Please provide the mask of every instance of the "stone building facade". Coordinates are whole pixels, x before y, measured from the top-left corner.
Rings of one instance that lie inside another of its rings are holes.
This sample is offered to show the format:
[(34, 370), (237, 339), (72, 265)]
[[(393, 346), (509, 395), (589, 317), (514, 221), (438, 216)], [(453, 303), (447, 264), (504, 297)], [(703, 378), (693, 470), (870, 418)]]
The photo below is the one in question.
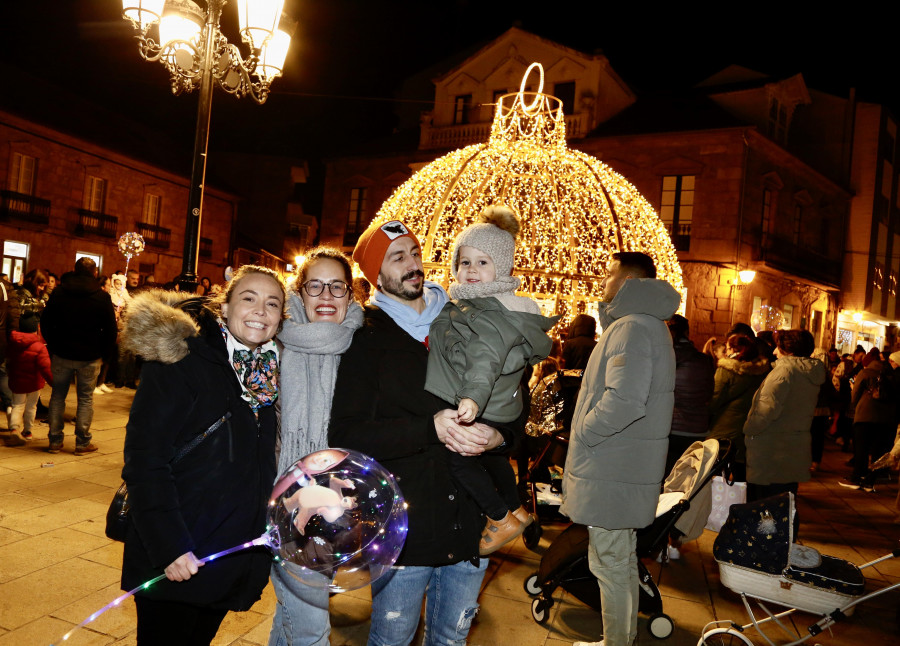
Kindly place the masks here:
[[(181, 272), (185, 214), (188, 200), (188, 179), (87, 141), (5, 112), (0, 112), (0, 182), (0, 249), (2, 253), (2, 269), (14, 282), (31, 269), (44, 268), (58, 274), (71, 270), (78, 255), (94, 256), (104, 275), (124, 268), (126, 259), (117, 247), (118, 237), (127, 232), (138, 232), (145, 238), (145, 252), (130, 260), (130, 268), (139, 269), (144, 279), (152, 275), (159, 284), (171, 280)], [(232, 237), (238, 206), (238, 197), (207, 187), (204, 198), (198, 276), (209, 276), (213, 282), (223, 282), (223, 269), (231, 262)]]

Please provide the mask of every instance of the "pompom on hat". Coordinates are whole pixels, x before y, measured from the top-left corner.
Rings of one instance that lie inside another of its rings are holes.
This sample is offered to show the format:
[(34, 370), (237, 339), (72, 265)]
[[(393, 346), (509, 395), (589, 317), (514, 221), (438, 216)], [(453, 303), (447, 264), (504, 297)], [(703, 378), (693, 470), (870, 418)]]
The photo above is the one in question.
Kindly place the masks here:
[(458, 275), (459, 251), (462, 246), (469, 246), (479, 250), (491, 257), (494, 262), (497, 278), (506, 277), (512, 275), (515, 251), (515, 241), (520, 229), (519, 217), (511, 208), (501, 205), (487, 206), (476, 218), (476, 221), (461, 232), (454, 242), (451, 259), (451, 270), (454, 277)]
[(416, 237), (406, 225), (397, 219), (387, 222), (370, 225), (360, 237), (352, 254), (353, 260), (358, 264), (364, 275), (371, 285), (377, 286), (379, 273), (389, 246), (397, 239), (410, 236), (421, 249), (421, 245)]

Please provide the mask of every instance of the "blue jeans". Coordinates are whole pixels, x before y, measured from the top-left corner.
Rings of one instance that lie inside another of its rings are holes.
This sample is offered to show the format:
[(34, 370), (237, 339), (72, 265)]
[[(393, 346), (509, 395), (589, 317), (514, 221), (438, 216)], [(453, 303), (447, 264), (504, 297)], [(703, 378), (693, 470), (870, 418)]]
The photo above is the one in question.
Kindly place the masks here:
[[(289, 562), (281, 562), (281, 564), (273, 564), (271, 570), (271, 578), (277, 599), (275, 614), (269, 638), (268, 646), (328, 646), (330, 630), (329, 609), (329, 591), (328, 587), (315, 588), (294, 578), (285, 568), (299, 570), (299, 566)], [(323, 585), (326, 579), (322, 575)], [(305, 577), (312, 576), (308, 572)]]
[(62, 443), (64, 438), (64, 421), (65, 401), (74, 374), (76, 382), (77, 404), (75, 423), (76, 447), (87, 446), (91, 441), (90, 427), (93, 414), (93, 392), (102, 361), (98, 359), (91, 361), (78, 361), (66, 359), (54, 354), (51, 358), (51, 370), (53, 378), (52, 389), (49, 405), (49, 443)]
[(424, 646), (465, 646), (471, 623), (479, 609), (477, 600), (489, 559), (481, 558), (477, 567), (466, 561), (439, 567), (413, 566), (397, 567), (372, 584), (372, 605), (371, 624), (368, 646), (407, 646), (413, 639), (420, 619), (422, 600), (427, 594), (424, 634)]

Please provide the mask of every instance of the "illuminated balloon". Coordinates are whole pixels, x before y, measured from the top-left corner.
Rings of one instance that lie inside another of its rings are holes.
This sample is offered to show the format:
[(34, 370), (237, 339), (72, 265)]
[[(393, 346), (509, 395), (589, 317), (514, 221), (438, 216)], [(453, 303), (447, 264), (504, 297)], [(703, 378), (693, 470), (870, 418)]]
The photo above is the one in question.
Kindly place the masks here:
[(762, 305), (757, 311), (752, 314), (750, 324), (753, 329), (756, 333), (765, 330), (775, 331), (783, 328), (784, 324), (784, 318), (782, 313), (777, 307), (766, 305)]
[(279, 564), (290, 563), (298, 567), (285, 567), (285, 571), (308, 585), (327, 588), (336, 593), (366, 586), (387, 572), (398, 558), (405, 541), (407, 530), (406, 504), (394, 477), (372, 458), (358, 452), (335, 448), (314, 452), (298, 461), (276, 482), (268, 507), (267, 543)]

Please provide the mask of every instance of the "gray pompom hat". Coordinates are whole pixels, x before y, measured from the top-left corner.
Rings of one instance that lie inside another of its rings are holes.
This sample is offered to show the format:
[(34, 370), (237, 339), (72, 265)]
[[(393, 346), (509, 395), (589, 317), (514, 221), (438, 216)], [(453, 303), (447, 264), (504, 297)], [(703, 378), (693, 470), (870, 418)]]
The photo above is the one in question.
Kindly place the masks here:
[(511, 208), (501, 205), (487, 206), (478, 216), (475, 223), (465, 228), (457, 237), (452, 248), (451, 265), (451, 272), (455, 279), (458, 275), (459, 249), (463, 246), (469, 246), (477, 249), (490, 256), (494, 263), (497, 278), (510, 276), (512, 272), (515, 252), (515, 240), (520, 228), (518, 216)]

